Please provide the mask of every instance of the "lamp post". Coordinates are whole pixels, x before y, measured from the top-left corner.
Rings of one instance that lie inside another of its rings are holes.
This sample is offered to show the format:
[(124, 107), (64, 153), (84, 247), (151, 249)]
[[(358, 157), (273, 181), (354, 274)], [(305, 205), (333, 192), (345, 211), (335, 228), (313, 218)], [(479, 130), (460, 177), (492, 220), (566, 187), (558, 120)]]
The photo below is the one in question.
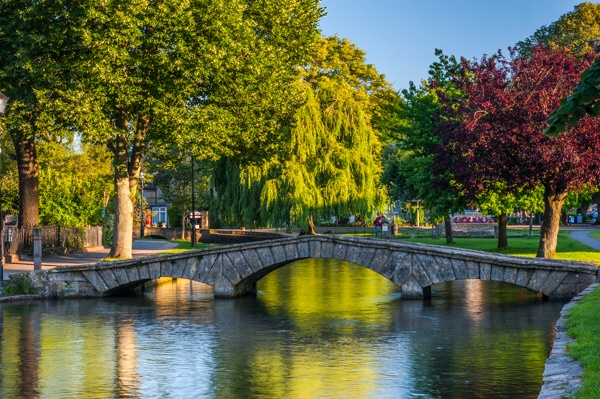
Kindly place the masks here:
[(140, 196), (140, 238), (144, 238), (145, 234), (145, 215), (143, 203), (144, 203), (144, 181), (145, 173), (142, 171), (140, 171), (140, 183), (141, 187)]
[[(4, 280), (4, 272), (3, 268), (4, 254), (4, 217), (2, 207), (2, 193), (0, 190), (0, 281)], [(5, 115), (6, 106), (8, 102), (8, 97), (1, 92), (0, 93), (0, 115)], [(0, 148), (0, 156), (1, 154), (1, 146)]]
[(192, 229), (191, 246), (192, 248), (196, 246), (196, 223), (195, 200), (194, 177), (194, 158), (192, 154), (191, 161), (191, 193), (192, 219), (191, 217), (192, 225)]

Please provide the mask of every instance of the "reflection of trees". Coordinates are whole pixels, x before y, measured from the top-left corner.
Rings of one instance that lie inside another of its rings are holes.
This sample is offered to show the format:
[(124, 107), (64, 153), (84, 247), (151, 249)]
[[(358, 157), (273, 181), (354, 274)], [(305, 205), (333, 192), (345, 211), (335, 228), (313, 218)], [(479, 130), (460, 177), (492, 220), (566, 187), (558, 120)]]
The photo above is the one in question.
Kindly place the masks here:
[[(250, 298), (216, 303), (216, 314), (232, 315), (225, 324), (218, 355), (218, 365), (232, 375), (225, 385), (221, 379), (215, 381), (217, 397), (314, 397), (332, 395), (336, 397), (369, 397), (378, 387), (378, 366), (381, 360), (373, 356), (378, 352), (372, 349), (386, 340), (393, 327), (393, 314), (383, 307), (397, 296), (397, 288), (386, 279), (367, 269), (351, 264), (327, 260), (308, 260), (293, 263), (274, 272), (258, 283), (258, 300)], [(239, 380), (239, 385), (230, 382)]]
[(431, 332), (412, 347), (413, 356), (421, 359), (415, 371), (416, 387), (418, 392), (438, 398), (498, 398), (537, 397), (542, 381), (542, 374), (550, 346), (552, 327), (558, 317), (562, 303), (544, 303), (544, 306), (552, 307), (554, 312), (539, 313), (537, 304), (542, 304), (540, 296), (522, 288), (503, 283), (483, 282), (475, 279), (461, 282), (445, 283), (432, 288), (442, 291), (443, 300), (434, 298), (423, 311), (424, 329)]

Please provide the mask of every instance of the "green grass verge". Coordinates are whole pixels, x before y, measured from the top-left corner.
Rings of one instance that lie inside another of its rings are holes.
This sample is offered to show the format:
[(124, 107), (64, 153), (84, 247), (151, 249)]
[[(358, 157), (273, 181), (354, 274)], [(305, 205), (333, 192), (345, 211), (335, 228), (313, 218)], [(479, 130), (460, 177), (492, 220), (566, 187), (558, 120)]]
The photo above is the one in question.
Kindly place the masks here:
[(599, 230), (595, 230), (590, 233), (590, 236), (596, 239), (600, 240), (600, 228)]
[(160, 254), (175, 254), (192, 250), (199, 249), (208, 248), (212, 246), (211, 244), (199, 243), (198, 242), (194, 248), (191, 247), (191, 242), (184, 240), (178, 239), (180, 240), (172, 240), (170, 241), (178, 244), (177, 248), (160, 252)]
[(584, 369), (583, 378), (583, 384), (573, 397), (576, 399), (595, 399), (600, 397), (600, 347), (599, 343), (600, 337), (600, 290), (597, 289), (592, 292), (584, 296), (578, 305), (573, 307), (567, 314), (567, 322), (568, 332), (570, 336), (577, 340), (573, 344), (569, 345), (569, 349), (571, 356), (578, 360)]
[[(502, 250), (497, 249), (497, 239), (487, 238), (455, 238), (454, 244), (446, 244), (445, 238), (436, 239), (428, 238), (409, 238), (401, 240), (408, 242), (418, 242), (428, 244), (441, 245), (469, 249), (478, 250), (514, 256), (535, 257), (536, 255), (539, 242), (539, 237), (509, 237), (508, 242), (509, 248)], [(592, 262), (600, 265), (600, 252), (597, 251), (571, 238), (568, 231), (561, 231), (558, 236), (557, 259), (566, 260)]]

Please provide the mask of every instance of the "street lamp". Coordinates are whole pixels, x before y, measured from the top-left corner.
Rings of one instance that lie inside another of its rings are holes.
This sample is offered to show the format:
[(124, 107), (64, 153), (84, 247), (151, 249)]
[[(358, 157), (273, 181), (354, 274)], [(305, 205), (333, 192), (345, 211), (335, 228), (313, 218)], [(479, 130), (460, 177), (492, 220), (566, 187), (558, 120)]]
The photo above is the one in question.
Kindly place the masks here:
[(140, 238), (144, 238), (145, 234), (145, 215), (143, 203), (144, 199), (144, 181), (145, 173), (142, 171), (140, 171), (140, 183), (141, 187), (140, 198)]
[[(4, 217), (2, 209), (2, 194), (0, 191), (0, 281), (4, 280), (3, 259), (4, 261)], [(4, 115), (9, 98), (0, 91), (0, 114)], [(0, 149), (0, 156), (1, 154), (1, 147)]]
[(191, 212), (192, 217), (191, 222), (192, 220), (192, 228), (191, 247), (195, 247), (197, 242), (196, 233), (196, 219), (195, 204), (194, 173), (194, 158), (192, 154), (191, 159), (191, 198), (192, 214)]

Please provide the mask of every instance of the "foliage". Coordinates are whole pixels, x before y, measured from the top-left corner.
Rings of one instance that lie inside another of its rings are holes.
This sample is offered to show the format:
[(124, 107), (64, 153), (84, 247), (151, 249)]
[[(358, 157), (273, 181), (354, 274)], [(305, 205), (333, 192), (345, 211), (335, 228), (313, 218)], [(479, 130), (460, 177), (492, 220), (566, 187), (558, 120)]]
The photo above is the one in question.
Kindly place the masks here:
[(78, 226), (97, 225), (102, 224), (102, 215), (104, 207), (104, 196), (112, 192), (112, 186), (110, 156), (101, 148), (84, 145), (78, 150), (57, 142), (49, 142), (39, 145), (40, 173), (40, 225)]
[(380, 145), (379, 137), (372, 126), (372, 117), (379, 112), (381, 105), (393, 97), (393, 92), (383, 76), (378, 74), (372, 65), (365, 64), (365, 54), (347, 40), (333, 37), (321, 40), (313, 59), (301, 72), (302, 81), (299, 86), (304, 93), (305, 103), (296, 111), (294, 126), (286, 140), (280, 143), (280, 152), (267, 163), (260, 165), (242, 165), (231, 159), (222, 159), (216, 166), (214, 185), (217, 200), (213, 208), (226, 224), (238, 224), (249, 227), (267, 225), (280, 227), (292, 225), (306, 226), (310, 215), (325, 220), (333, 216), (339, 217), (354, 214), (363, 218), (370, 215), (374, 209), (384, 203), (384, 194), (378, 182)]
[[(419, 199), (430, 212), (433, 221), (442, 221), (451, 211), (456, 211), (464, 207), (459, 186), (455, 185), (454, 178), (447, 168), (438, 167), (434, 157), (441, 143), (440, 137), (437, 133), (437, 127), (442, 121), (453, 117), (452, 112), (443, 112), (442, 104), (461, 97), (461, 93), (454, 86), (453, 76), (459, 72), (460, 66), (455, 57), (446, 55), (440, 50), (435, 50), (439, 60), (431, 65), (428, 80), (422, 82), (418, 88), (412, 81), (408, 89), (402, 92), (403, 100), (389, 105), (385, 111), (396, 124), (388, 130), (391, 143), (384, 153), (384, 172), (382, 180), (388, 187), (393, 198), (406, 200)], [(447, 163), (452, 163), (451, 159), (447, 159)]]
[(38, 293), (32, 282), (30, 278), (24, 275), (17, 275), (19, 276), (12, 277), (6, 284), (3, 291), (3, 294), (10, 295), (32, 295)]
[(600, 35), (600, 4), (587, 1), (575, 6), (573, 11), (563, 15), (556, 21), (547, 26), (543, 26), (539, 29), (530, 37), (518, 43), (517, 47), (520, 54), (526, 56), (530, 55), (535, 47), (541, 44), (550, 47), (555, 46), (561, 48), (569, 48), (574, 52), (580, 54), (584, 54), (589, 52), (595, 48)]
[(586, 184), (596, 184), (600, 178), (600, 158), (598, 153), (600, 138), (598, 122), (590, 119), (567, 135), (552, 137), (542, 134), (547, 119), (561, 95), (568, 92), (586, 63), (563, 49), (555, 50), (539, 46), (535, 48), (530, 57), (524, 58), (511, 51), (511, 58), (505, 58), (501, 52), (492, 57), (484, 57), (481, 61), (463, 64), (465, 71), (455, 83), (465, 95), (465, 101), (450, 104), (464, 119), (459, 123), (446, 123), (439, 126), (445, 142), (437, 156), (441, 163), (447, 158), (449, 153), (454, 155), (451, 166), (447, 164), (464, 189), (467, 198), (475, 198), (482, 193), (501, 184), (506, 193), (515, 193), (519, 190), (536, 188), (540, 184), (544, 187), (545, 215), (544, 232), (540, 241), (540, 256), (551, 257), (556, 238), (557, 224), (560, 219), (560, 207), (568, 192), (576, 191)]
[(573, 128), (587, 115), (597, 117), (600, 111), (600, 58), (598, 58), (590, 67), (581, 74), (580, 80), (575, 86), (571, 95), (560, 100), (560, 107), (553, 111), (548, 120), (548, 125), (546, 132), (554, 136), (565, 131), (569, 132)]

